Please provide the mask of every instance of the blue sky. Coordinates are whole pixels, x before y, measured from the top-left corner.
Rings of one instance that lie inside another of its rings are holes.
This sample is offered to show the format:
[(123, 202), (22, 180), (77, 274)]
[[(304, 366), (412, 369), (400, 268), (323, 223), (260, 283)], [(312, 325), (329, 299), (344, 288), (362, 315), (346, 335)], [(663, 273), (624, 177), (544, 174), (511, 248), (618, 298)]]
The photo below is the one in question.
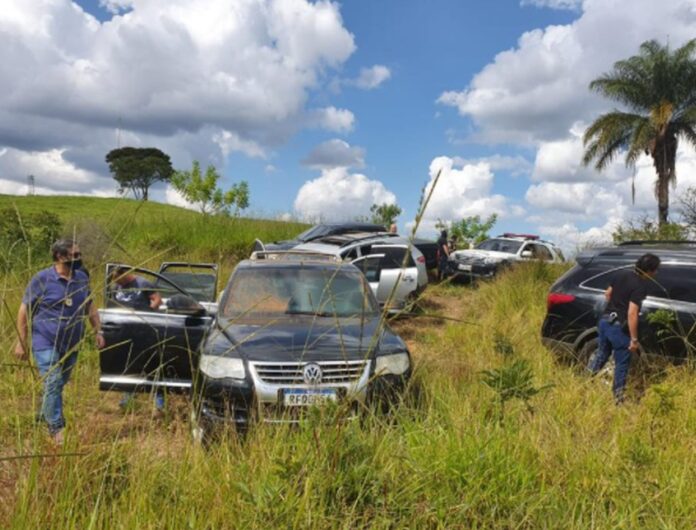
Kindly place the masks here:
[[(669, 34), (675, 45), (689, 37), (696, 17), (696, 0), (667, 0), (652, 20), (653, 2), (642, 0), (630, 10), (619, 0), (379, 0), (348, 0), (342, 3), (278, 0), (85, 0), (56, 2), (10, 0), (10, 9), (0, 15), (0, 42), (20, 66), (4, 65), (10, 96), (0, 110), (8, 125), (0, 130), (0, 192), (20, 193), (28, 170), (36, 174), (40, 191), (48, 193), (114, 193), (102, 156), (115, 142), (115, 127), (120, 121), (122, 143), (160, 146), (182, 168), (195, 158), (218, 165), (227, 185), (242, 178), (250, 183), (253, 214), (328, 218), (364, 215), (373, 201), (396, 201), (404, 210), (399, 225), (405, 229), (414, 214), (421, 190), (440, 166), (445, 169), (424, 227), (431, 230), (437, 219), (453, 220), (466, 215), (499, 213), (499, 230), (534, 231), (572, 246), (589, 237), (605, 237), (619, 221), (655, 209), (648, 191), (634, 206), (628, 197), (631, 177), (618, 162), (602, 175), (578, 165), (583, 127), (610, 105), (587, 92), (587, 82), (609, 68), (614, 61), (636, 52), (639, 42)], [(650, 189), (653, 176), (648, 160), (638, 163), (638, 189)], [(696, 161), (689, 150), (679, 155), (684, 175)], [(172, 192), (160, 187), (154, 197), (180, 204)], [(38, 40), (34, 32), (38, 24), (46, 29)]]

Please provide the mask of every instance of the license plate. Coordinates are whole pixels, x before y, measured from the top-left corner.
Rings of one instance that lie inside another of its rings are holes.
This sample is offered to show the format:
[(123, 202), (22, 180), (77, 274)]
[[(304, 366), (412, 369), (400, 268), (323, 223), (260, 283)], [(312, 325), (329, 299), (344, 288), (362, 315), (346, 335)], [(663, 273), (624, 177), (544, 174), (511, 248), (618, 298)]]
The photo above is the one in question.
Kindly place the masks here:
[(464, 271), (470, 272), (472, 270), (472, 266), (469, 264), (459, 264), (458, 267), (459, 270)]
[(309, 406), (322, 405), (331, 401), (336, 401), (337, 397), (336, 389), (284, 389), (283, 394), (284, 406)]

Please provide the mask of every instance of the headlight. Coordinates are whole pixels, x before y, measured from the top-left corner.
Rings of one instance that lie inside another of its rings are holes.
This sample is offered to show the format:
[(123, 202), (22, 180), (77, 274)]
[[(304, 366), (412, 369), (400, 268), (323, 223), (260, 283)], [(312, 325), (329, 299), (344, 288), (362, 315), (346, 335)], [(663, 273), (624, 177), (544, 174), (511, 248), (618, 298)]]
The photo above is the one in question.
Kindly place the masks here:
[(398, 375), (402, 375), (409, 369), (410, 365), (409, 355), (405, 352), (396, 354), (380, 356), (376, 357), (376, 363), (375, 374), (380, 376), (389, 374)]
[(201, 355), (199, 367), (202, 372), (207, 376), (214, 379), (221, 379), (226, 378), (241, 379), (245, 379), (245, 370), (243, 360), (239, 358), (235, 358), (209, 355)]

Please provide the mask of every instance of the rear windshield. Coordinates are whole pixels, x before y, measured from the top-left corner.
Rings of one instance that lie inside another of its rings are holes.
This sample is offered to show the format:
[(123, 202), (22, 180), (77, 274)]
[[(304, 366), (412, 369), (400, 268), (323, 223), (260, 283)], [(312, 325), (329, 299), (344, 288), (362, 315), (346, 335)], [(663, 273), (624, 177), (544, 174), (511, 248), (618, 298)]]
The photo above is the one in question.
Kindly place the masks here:
[(489, 239), (479, 244), (476, 248), (482, 250), (503, 252), (505, 253), (516, 254), (522, 244), (522, 242), (500, 239)]
[(329, 227), (325, 225), (316, 225), (298, 235), (296, 239), (300, 241), (309, 241), (327, 235), (330, 231)]
[(224, 306), (221, 313), (224, 318), (291, 315), (312, 315), (324, 317), (346, 317), (377, 313), (377, 308), (362, 274), (358, 271), (297, 268), (266, 268), (262, 269), (243, 269), (236, 272), (225, 296)]

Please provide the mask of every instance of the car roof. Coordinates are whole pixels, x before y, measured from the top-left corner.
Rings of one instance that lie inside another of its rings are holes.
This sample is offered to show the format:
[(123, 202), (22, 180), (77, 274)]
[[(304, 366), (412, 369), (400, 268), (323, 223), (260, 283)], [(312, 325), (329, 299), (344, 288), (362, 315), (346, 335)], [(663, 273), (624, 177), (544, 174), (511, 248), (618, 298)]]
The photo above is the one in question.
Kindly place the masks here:
[[(331, 236), (311, 241), (294, 247), (297, 250), (317, 253), (338, 255), (348, 247), (366, 244), (403, 245), (410, 245), (409, 239), (395, 234), (385, 233), (383, 234), (372, 234), (368, 237), (351, 238), (351, 237), (346, 238), (342, 235), (336, 236)], [(417, 248), (413, 245), (414, 253)]]
[(582, 265), (590, 263), (604, 262), (629, 263), (634, 262), (641, 256), (647, 253), (652, 253), (658, 256), (663, 261), (673, 261), (696, 262), (696, 242), (643, 242), (631, 242), (612, 247), (598, 247), (584, 250), (577, 255), (576, 261)]
[(498, 236), (492, 237), (487, 240), (502, 240), (518, 242), (522, 242), (539, 243), (555, 247), (557, 246), (554, 243), (550, 241), (537, 238), (533, 238), (522, 236), (502, 236)]

